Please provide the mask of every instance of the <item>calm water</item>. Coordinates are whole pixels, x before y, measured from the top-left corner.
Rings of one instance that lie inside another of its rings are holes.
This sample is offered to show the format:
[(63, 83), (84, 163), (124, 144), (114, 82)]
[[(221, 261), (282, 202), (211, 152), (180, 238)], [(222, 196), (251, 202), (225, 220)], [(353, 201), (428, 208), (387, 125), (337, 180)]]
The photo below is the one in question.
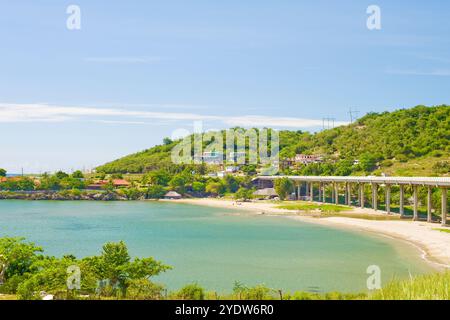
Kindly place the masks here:
[(173, 290), (187, 283), (197, 282), (207, 288), (223, 292), (231, 291), (234, 281), (240, 281), (248, 285), (263, 283), (273, 288), (288, 290), (330, 291), (334, 290), (349, 291), (365, 290), (367, 266), (375, 264), (381, 266), (383, 282), (395, 277), (406, 277), (410, 273), (415, 274), (429, 271), (429, 267), (420, 259), (416, 250), (408, 245), (385, 238), (381, 238), (304, 223), (280, 217), (250, 216), (229, 210), (173, 203), (139, 202), (97, 202), (11, 201), (0, 201), (0, 236), (23, 236), (45, 248), (47, 254), (60, 256), (66, 253), (72, 253), (79, 257), (98, 254), (102, 245), (108, 241), (125, 240), (133, 256), (153, 256), (175, 268), (157, 279)]

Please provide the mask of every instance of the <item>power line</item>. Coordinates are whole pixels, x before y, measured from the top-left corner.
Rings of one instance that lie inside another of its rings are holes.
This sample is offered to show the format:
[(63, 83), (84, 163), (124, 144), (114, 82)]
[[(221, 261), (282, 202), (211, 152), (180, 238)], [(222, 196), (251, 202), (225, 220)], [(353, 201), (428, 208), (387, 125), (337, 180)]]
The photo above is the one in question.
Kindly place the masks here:
[(322, 118), (323, 124), (323, 130), (328, 129), (334, 128), (335, 127), (335, 123), (334, 123), (336, 119), (334, 118), (328, 117), (324, 117), (326, 118)]
[(348, 112), (350, 116), (350, 121), (352, 124), (354, 120), (358, 119), (359, 112), (360, 111), (355, 109), (349, 108), (349, 112)]

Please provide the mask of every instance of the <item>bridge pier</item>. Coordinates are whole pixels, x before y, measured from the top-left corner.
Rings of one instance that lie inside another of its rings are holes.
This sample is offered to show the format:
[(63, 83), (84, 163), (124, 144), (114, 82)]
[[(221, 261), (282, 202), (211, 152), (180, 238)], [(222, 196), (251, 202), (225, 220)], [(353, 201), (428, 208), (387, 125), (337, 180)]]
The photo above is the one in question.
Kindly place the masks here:
[(374, 210), (378, 210), (378, 196), (377, 187), (378, 187), (376, 183), (372, 183), (372, 207)]
[(441, 198), (441, 203), (442, 211), (441, 209), (442, 217), (442, 223), (441, 221), (442, 226), (446, 226), (447, 222), (447, 190), (446, 188), (442, 188), (441, 191), (442, 191)]
[(419, 220), (418, 211), (418, 187), (419, 186), (415, 185), (413, 187), (413, 221), (417, 221)]
[(334, 194), (335, 192), (335, 200), (334, 198), (335, 204), (339, 204), (339, 187), (338, 183), (335, 183), (334, 186), (335, 190)]
[(361, 208), (362, 208), (366, 207), (364, 205), (365, 200), (364, 197), (365, 196), (364, 193), (364, 185), (365, 184), (361, 183), (359, 185), (359, 204)]
[(387, 214), (391, 214), (391, 207), (390, 209), (391, 203), (391, 185), (387, 184), (386, 187), (386, 198), (385, 202), (386, 206), (386, 210)]
[(404, 185), (400, 184), (402, 185), (399, 185), (399, 193), (400, 191), (399, 198), (399, 209), (400, 217), (403, 217), (404, 215)]
[(427, 222), (431, 223), (432, 221), (432, 187), (430, 186), (428, 186), (427, 201)]
[[(427, 222), (433, 222), (433, 188), (438, 188), (442, 191), (441, 200), (441, 216), (442, 224), (446, 226), (448, 209), (447, 208), (448, 199), (447, 196), (450, 185), (450, 177), (372, 177), (374, 176), (362, 177), (322, 176), (284, 176), (295, 182), (297, 199), (303, 199), (307, 198), (311, 201), (327, 202), (327, 192), (331, 197), (331, 203), (339, 204), (339, 192), (343, 191), (345, 183), (345, 204), (358, 206), (364, 209), (366, 200), (365, 197), (366, 184), (371, 185), (371, 205), (374, 210), (378, 210), (378, 185), (385, 186), (385, 204), (387, 213), (392, 213), (392, 186), (399, 186), (399, 205), (401, 218), (405, 216), (405, 185), (411, 185), (413, 193), (413, 221), (419, 220), (419, 195), (420, 187), (427, 187)], [(273, 181), (283, 176), (262, 176), (257, 178), (258, 180), (256, 185), (261, 188), (267, 187), (268, 183), (263, 183), (269, 181), (273, 186)], [(352, 185), (357, 184), (356, 190), (358, 194), (357, 201), (352, 202)], [(319, 197), (314, 199), (315, 183), (319, 188), (315, 195)], [(305, 193), (302, 197), (302, 191), (305, 187)], [(341, 183), (343, 187), (339, 190)]]
[(346, 205), (350, 205), (351, 201), (351, 196), (350, 185), (349, 183), (345, 183), (345, 203)]

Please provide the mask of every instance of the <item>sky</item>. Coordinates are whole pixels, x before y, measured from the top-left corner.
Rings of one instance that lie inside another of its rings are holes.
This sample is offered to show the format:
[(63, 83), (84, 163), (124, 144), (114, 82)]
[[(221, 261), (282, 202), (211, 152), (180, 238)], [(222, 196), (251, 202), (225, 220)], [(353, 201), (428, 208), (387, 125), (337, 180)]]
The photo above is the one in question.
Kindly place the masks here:
[[(164, 137), (192, 132), (194, 123), (200, 121), (204, 130), (238, 126), (317, 131), (323, 129), (323, 118), (335, 118), (335, 125), (347, 124), (350, 120), (349, 110), (359, 111), (359, 117), (368, 112), (381, 112), (420, 105), (448, 104), (450, 99), (450, 2), (442, 0), (418, 1), (408, 0), (277, 1), (255, 0), (202, 1), (198, 0), (160, 1), (84, 1), (30, 0), (0, 1), (0, 167), (11, 173), (36, 173), (59, 170), (89, 169), (127, 154), (139, 151), (160, 143)], [(367, 26), (369, 5), (377, 5), (380, 9), (381, 29), (371, 30)], [(73, 20), (73, 11), (66, 12), (70, 5), (77, 5), (80, 10), (79, 20)], [(68, 28), (68, 21), (80, 21), (80, 29)]]

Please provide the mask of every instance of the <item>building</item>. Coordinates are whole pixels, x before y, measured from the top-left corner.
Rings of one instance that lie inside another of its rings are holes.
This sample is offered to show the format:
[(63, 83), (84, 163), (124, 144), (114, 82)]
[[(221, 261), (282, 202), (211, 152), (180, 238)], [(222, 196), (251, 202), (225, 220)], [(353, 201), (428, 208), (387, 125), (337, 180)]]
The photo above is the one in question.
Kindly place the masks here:
[(314, 163), (322, 163), (323, 161), (323, 156), (319, 155), (296, 154), (295, 157), (291, 158), (287, 158), (283, 160), (282, 160), (281, 164), (280, 164), (282, 168), (291, 168), (300, 165), (306, 165)]
[(225, 171), (218, 171), (217, 173), (217, 177), (222, 178), (224, 178), (226, 174)]
[(270, 199), (278, 197), (278, 195), (274, 188), (263, 188), (265, 189), (260, 189), (255, 191), (253, 194), (256, 198), (261, 198)]
[(209, 164), (223, 164), (223, 162), (224, 156), (222, 152), (214, 151), (208, 151), (206, 152), (201, 153), (203, 154), (198, 154), (194, 155), (194, 161), (198, 163), (199, 162), (203, 162)]
[[(108, 180), (99, 180), (87, 186), (86, 189), (91, 190), (99, 190), (103, 189), (105, 185), (107, 185), (110, 181)], [(113, 179), (111, 182), (114, 188), (125, 188), (130, 186), (132, 184), (126, 180), (122, 179)]]
[(297, 154), (294, 158), (294, 162), (297, 164), (302, 164), (319, 163), (323, 162), (323, 157), (320, 155), (313, 155)]
[(234, 173), (238, 171), (239, 171), (240, 167), (238, 166), (228, 166), (225, 168), (225, 172), (228, 173)]
[(231, 152), (228, 155), (227, 161), (236, 163), (245, 164), (246, 162), (246, 152), (244, 151), (233, 152), (235, 151)]
[(132, 184), (126, 180), (122, 179), (115, 179), (111, 182), (113, 183), (114, 187), (118, 188), (123, 187), (128, 187)]
[(174, 200), (179, 199), (183, 198), (182, 197), (180, 194), (174, 191), (170, 191), (165, 194), (164, 199)]

